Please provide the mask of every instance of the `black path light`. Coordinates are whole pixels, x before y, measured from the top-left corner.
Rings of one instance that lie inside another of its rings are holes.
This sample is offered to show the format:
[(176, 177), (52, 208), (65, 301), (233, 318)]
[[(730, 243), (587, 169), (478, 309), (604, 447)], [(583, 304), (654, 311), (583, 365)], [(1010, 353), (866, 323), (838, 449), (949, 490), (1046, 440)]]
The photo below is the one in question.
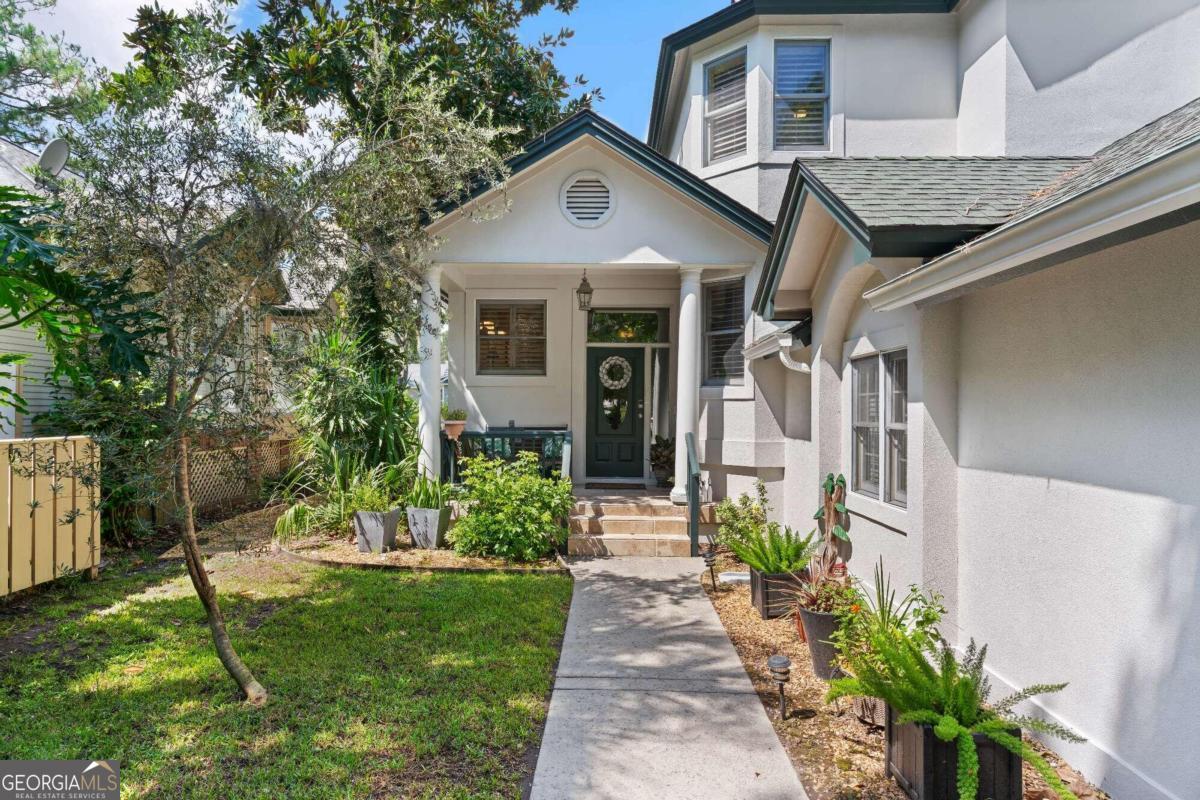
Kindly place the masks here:
[(717, 557), (716, 546), (711, 544), (704, 551), (703, 556), (705, 567), (709, 570), (714, 594), (717, 589), (715, 574), (715, 568)]
[(787, 656), (780, 654), (769, 656), (767, 664), (771, 677), (778, 686), (779, 694), (779, 709), (781, 721), (786, 719), (786, 704), (785, 685), (790, 681), (790, 660)]

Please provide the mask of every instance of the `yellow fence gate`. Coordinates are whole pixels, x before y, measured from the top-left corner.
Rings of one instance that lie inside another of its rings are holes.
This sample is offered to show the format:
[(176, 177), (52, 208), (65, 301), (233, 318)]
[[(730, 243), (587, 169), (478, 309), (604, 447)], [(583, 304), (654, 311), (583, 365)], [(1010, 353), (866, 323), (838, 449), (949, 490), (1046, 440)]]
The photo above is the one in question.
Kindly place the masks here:
[(88, 436), (0, 440), (0, 597), (62, 576), (86, 571), (95, 577), (100, 559), (99, 500), (100, 457), (99, 449)]

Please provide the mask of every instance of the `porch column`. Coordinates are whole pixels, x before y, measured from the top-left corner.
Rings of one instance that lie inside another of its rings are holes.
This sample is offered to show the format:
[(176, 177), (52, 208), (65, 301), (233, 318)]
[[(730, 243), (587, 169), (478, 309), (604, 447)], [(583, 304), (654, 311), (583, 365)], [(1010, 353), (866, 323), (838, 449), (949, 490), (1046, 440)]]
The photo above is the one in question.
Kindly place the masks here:
[(421, 300), (421, 327), (419, 337), (419, 353), (420, 357), (419, 384), (418, 432), (421, 449), (418, 464), (420, 473), (435, 479), (441, 479), (440, 417), (441, 403), (441, 359), (440, 267), (434, 264), (428, 270)]
[(673, 502), (684, 505), (687, 501), (687, 456), (685, 434), (696, 432), (698, 416), (701, 350), (701, 282), (702, 268), (683, 268), (680, 273), (681, 283), (679, 309), (679, 325), (676, 345), (677, 357), (675, 436), (675, 477), (671, 497)]

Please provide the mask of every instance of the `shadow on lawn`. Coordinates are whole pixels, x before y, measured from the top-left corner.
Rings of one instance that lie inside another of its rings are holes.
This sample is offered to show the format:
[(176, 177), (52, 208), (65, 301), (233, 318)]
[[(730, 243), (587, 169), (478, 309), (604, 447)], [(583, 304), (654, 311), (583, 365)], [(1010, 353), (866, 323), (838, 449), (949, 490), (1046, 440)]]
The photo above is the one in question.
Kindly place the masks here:
[[(220, 596), (235, 644), (272, 696), (262, 710), (245, 707), (215, 656), (198, 600), (188, 595), (138, 598), (117, 611), (64, 622), (45, 641), (46, 649), (0, 665), (0, 697), (6, 708), (0, 719), (0, 737), (8, 758), (117, 758), (122, 760), (124, 789), (129, 796), (160, 795), (210, 797), (278, 796), (329, 797), (385, 795), (456, 797), (515, 795), (527, 768), (521, 757), (540, 729), (570, 592), (568, 578), (514, 575), (404, 575), (309, 568), (306, 588), (292, 597), (265, 580), (251, 596), (234, 593)], [(53, 655), (67, 653), (70, 669)]]

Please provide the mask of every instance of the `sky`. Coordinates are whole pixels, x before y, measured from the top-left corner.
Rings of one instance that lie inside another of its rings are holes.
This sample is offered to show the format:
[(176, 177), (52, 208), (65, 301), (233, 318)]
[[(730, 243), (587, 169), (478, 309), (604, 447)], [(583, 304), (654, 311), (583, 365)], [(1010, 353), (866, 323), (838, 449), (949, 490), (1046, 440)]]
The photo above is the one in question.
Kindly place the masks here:
[[(595, 109), (636, 137), (645, 138), (661, 38), (728, 5), (728, 0), (580, 0), (575, 12), (567, 16), (550, 10), (526, 21), (521, 30), (522, 38), (533, 43), (544, 33), (553, 33), (565, 26), (575, 31), (575, 36), (555, 57), (561, 71), (570, 77), (583, 73), (588, 79), (590, 87), (600, 87), (605, 98)], [(132, 18), (138, 6), (148, 0), (58, 0), (57, 8), (30, 15), (35, 23), (48, 32), (65, 32), (67, 39), (80, 45), (85, 53), (107, 68), (118, 69), (130, 58), (130, 51), (122, 46), (124, 32), (132, 29)], [(244, 0), (237, 17), (242, 24), (252, 24), (258, 15), (254, 0)], [(191, 5), (193, 0), (159, 0), (160, 5), (182, 10)]]

